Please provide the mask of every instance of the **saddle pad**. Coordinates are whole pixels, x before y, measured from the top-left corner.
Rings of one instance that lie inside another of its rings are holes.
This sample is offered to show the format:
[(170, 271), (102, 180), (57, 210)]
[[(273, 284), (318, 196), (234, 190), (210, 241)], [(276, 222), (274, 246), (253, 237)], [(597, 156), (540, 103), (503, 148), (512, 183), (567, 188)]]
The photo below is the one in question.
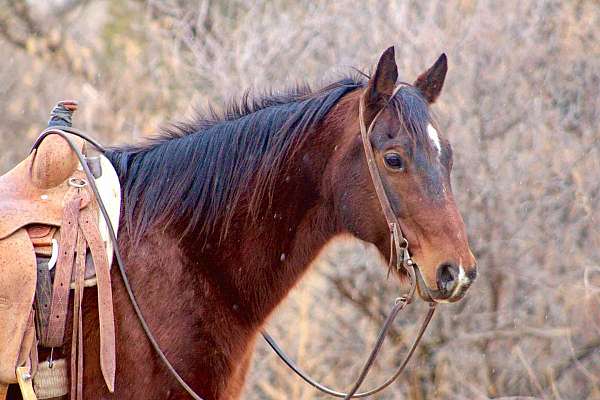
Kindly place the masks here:
[[(121, 202), (121, 190), (119, 178), (112, 164), (105, 156), (101, 155), (100, 160), (102, 175), (95, 180), (100, 196), (105, 206), (116, 235), (118, 231)], [(107, 225), (101, 212), (99, 210), (99, 221), (98, 225), (101, 238), (105, 243), (110, 267), (112, 265), (113, 249), (113, 244), (110, 238)]]
[[(105, 156), (99, 155), (101, 175), (95, 179), (95, 183), (116, 235), (118, 232), (121, 202), (121, 190), (119, 178), (113, 166)], [(103, 215), (99, 208), (98, 204), (95, 202), (90, 206), (94, 207), (98, 215), (98, 227), (100, 235), (105, 247), (109, 267), (112, 267), (112, 263), (114, 250), (114, 246), (109, 234), (109, 230)], [(92, 263), (91, 254), (87, 253), (84, 287), (92, 287), (96, 285), (96, 280), (95, 269)], [(71, 289), (75, 288), (74, 282), (71, 282)]]
[(36, 260), (32, 244), (25, 229), (19, 229), (14, 234), (0, 241), (0, 383), (17, 383), (15, 373), (20, 354), (23, 341), (30, 319), (36, 284)]

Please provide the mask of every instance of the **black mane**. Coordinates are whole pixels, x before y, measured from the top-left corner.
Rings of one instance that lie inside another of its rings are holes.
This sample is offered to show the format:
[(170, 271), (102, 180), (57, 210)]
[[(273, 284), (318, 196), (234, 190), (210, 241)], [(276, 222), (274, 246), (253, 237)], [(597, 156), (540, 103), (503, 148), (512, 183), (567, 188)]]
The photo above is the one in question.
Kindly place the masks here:
[(298, 87), (281, 94), (270, 94), (253, 98), (246, 93), (240, 102), (231, 102), (221, 116), (211, 110), (208, 118), (198, 115), (189, 122), (175, 124), (163, 130), (160, 135), (139, 144), (111, 148), (106, 154), (119, 173), (124, 199), (125, 226), (135, 240), (141, 238), (148, 229), (159, 224), (164, 227), (177, 222), (186, 221), (185, 235), (193, 230), (200, 234), (213, 233), (219, 219), (224, 218), (222, 236), (226, 234), (228, 225), (241, 196), (252, 178), (255, 183), (252, 204), (257, 204), (271, 189), (274, 179), (291, 153), (302, 145), (306, 137), (305, 133), (320, 123), (335, 104), (346, 94), (364, 85), (364, 81), (357, 78), (345, 78), (314, 92), (307, 86)]
[[(248, 193), (248, 185), (252, 181), (254, 185), (249, 199), (245, 199), (249, 214), (255, 217), (260, 204), (266, 195), (271, 195), (275, 181), (286, 161), (304, 142), (307, 132), (319, 124), (336, 103), (346, 94), (365, 85), (365, 79), (348, 77), (333, 83), (317, 91), (312, 91), (307, 85), (279, 94), (270, 94), (253, 98), (246, 93), (240, 102), (231, 102), (221, 116), (212, 110), (208, 118), (198, 115), (189, 122), (175, 124), (163, 130), (161, 134), (140, 144), (111, 148), (107, 155), (119, 174), (124, 198), (125, 225), (134, 240), (140, 239), (148, 229), (159, 224), (167, 229), (172, 223), (185, 223), (185, 233), (212, 234), (220, 219), (222, 223), (221, 238), (225, 237), (230, 222), (244, 192)], [(427, 104), (417, 89), (405, 84), (390, 101), (415, 145), (431, 153), (431, 144), (427, 144), (427, 125), (431, 120)]]

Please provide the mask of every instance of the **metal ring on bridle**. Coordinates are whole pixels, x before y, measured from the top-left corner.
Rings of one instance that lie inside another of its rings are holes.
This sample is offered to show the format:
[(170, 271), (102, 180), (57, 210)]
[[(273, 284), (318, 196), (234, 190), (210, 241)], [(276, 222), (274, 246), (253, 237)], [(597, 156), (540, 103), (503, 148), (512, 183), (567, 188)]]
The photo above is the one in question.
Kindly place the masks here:
[(406, 303), (408, 300), (407, 296), (401, 296), (395, 299), (395, 304), (404, 303)]
[(407, 250), (408, 248), (408, 242), (406, 238), (402, 237), (401, 238), (401, 242), (399, 244), (400, 248)]

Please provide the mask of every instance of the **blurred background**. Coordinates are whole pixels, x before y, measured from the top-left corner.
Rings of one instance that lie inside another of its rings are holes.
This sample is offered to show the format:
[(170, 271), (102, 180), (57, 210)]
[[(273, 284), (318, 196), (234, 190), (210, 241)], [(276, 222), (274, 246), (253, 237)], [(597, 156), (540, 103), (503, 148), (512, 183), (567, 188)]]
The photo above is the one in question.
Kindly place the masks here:
[[(441, 98), (434, 107), (439, 124), (454, 146), (453, 188), (479, 262), (479, 277), (465, 299), (457, 304), (441, 306), (405, 376), (377, 399), (479, 399), (527, 396), (546, 399), (600, 399), (600, 150), (600, 2), (596, 0), (489, 0), (407, 1), (213, 0), (0, 0), (0, 172), (4, 172), (27, 154), (29, 147), (45, 124), (50, 110), (56, 101), (73, 97), (81, 102), (74, 123), (107, 143), (126, 143), (157, 132), (161, 125), (185, 118), (196, 109), (217, 108), (249, 89), (256, 93), (305, 81), (317, 85), (349, 72), (352, 66), (370, 72), (383, 49), (395, 44), (401, 80), (411, 82), (444, 51), (449, 55), (449, 71)], [(327, 383), (345, 390), (354, 380), (399, 289), (394, 280), (386, 280), (385, 269), (372, 246), (357, 241), (333, 244), (269, 322), (269, 330), (304, 368)], [(297, 378), (259, 341), (245, 392), (245, 399), (321, 399), (320, 395)], [(420, 304), (403, 313), (365, 387), (382, 381), (400, 361), (427, 306)]]

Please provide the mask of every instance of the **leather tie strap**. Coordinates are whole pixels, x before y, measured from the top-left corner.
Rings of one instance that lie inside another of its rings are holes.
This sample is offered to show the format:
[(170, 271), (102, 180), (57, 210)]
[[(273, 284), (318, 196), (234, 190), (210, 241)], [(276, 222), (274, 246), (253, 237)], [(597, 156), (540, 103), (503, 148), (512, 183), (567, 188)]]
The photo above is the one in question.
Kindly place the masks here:
[[(66, 194), (62, 227), (60, 232), (59, 253), (56, 269), (45, 345), (49, 347), (58, 347), (64, 345), (64, 338), (71, 280), (74, 276), (75, 283), (71, 367), (71, 399), (81, 400), (82, 396), (83, 370), (82, 309), (86, 248), (89, 247), (96, 273), (98, 296), (98, 304), (100, 343), (100, 364), (103, 376), (109, 391), (113, 393), (116, 372), (115, 335), (110, 268), (103, 241), (99, 233), (96, 209), (90, 205), (90, 195), (86, 187), (70, 189)], [(72, 265), (77, 254), (74, 270)]]
[(80, 209), (82, 202), (82, 197), (78, 189), (72, 187), (65, 196), (65, 203), (62, 227), (60, 231), (60, 239), (59, 246), (60, 252), (57, 260), (50, 312), (46, 339), (43, 344), (48, 347), (59, 347), (63, 345), (69, 295), (70, 287), (77, 235), (78, 218)]
[(114, 393), (114, 386), (116, 370), (115, 340), (115, 330), (112, 297), (112, 290), (110, 276), (110, 269), (104, 243), (100, 236), (97, 221), (97, 215), (94, 209), (88, 207), (82, 210), (79, 219), (79, 226), (91, 253), (96, 274), (97, 284), (100, 342), (100, 364), (105, 382), (110, 392)]
[(80, 228), (77, 238), (77, 251), (74, 274), (75, 276), (75, 285), (73, 307), (73, 317), (70, 367), (71, 373), (71, 383), (70, 396), (71, 400), (83, 400), (83, 350), (82, 317), (82, 306), (84, 286), (85, 261), (86, 255), (86, 243), (82, 232)]

